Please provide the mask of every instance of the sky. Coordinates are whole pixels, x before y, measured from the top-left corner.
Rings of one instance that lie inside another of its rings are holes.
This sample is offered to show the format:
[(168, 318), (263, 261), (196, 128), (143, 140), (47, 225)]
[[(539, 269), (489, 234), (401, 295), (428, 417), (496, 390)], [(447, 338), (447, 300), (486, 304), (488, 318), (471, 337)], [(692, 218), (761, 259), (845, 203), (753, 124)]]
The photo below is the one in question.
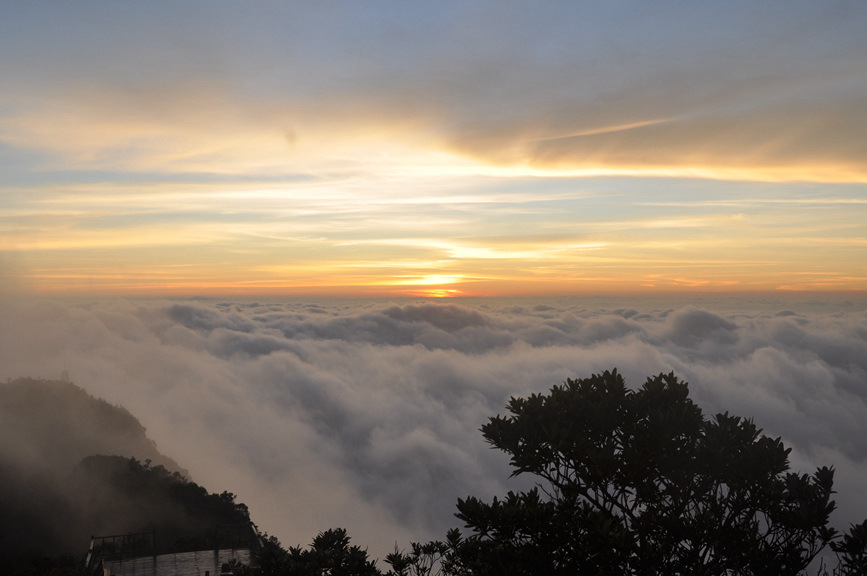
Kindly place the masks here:
[(867, 443), (867, 403), (867, 3), (851, 1), (715, 2), (318, 1), (0, 2), (0, 378), (57, 377), (65, 370), (84, 390), (131, 410), (163, 451), (211, 491), (236, 493), (262, 529), (289, 545), (309, 543), (317, 531), (340, 526), (380, 559), (396, 545), (445, 536), (458, 497), (502, 495), (525, 480), (509, 478), (508, 460), (485, 445), (478, 428), (513, 396), (543, 392), (557, 383), (617, 367), (634, 389), (652, 374), (675, 371), (707, 414), (729, 410), (790, 444), (795, 471), (835, 465), (839, 528), (867, 517)]
[(54, 296), (426, 296), (737, 294), (865, 294), (867, 282), (867, 6), (860, 2), (487, 2), (193, 2), (0, 2), (0, 274), (5, 290)]
[[(530, 298), (406, 299), (151, 300), (107, 298), (78, 300), (35, 298), (0, 306), (0, 381), (22, 375), (57, 379), (64, 370), (78, 387), (127, 409), (142, 422), (157, 449), (188, 471), (191, 479), (214, 492), (230, 491), (248, 505), (255, 524), (287, 546), (308, 545), (319, 531), (343, 526), (355, 542), (377, 559), (416, 540), (443, 539), (448, 529), (464, 527), (455, 517), (457, 499), (472, 495), (484, 500), (532, 485), (532, 478), (511, 478), (507, 456), (487, 445), (478, 429), (492, 416), (505, 413), (509, 397), (543, 393), (566, 380), (617, 368), (630, 388), (638, 388), (648, 376), (672, 372), (690, 385), (690, 396), (708, 417), (723, 411), (750, 419), (770, 437), (782, 436), (794, 472), (811, 474), (818, 466), (834, 466), (837, 509), (831, 524), (842, 530), (867, 518), (867, 331), (867, 310), (862, 302), (821, 299), (696, 299), (685, 305), (679, 299)], [(125, 533), (131, 528), (119, 525), (114, 533)]]

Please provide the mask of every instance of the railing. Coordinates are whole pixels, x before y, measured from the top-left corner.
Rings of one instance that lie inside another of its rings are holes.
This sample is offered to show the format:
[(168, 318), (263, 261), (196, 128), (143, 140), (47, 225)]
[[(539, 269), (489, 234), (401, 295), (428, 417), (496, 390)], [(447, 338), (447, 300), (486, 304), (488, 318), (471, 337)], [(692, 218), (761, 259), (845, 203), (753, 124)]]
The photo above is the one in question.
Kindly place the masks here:
[[(157, 546), (156, 531), (135, 533), (106, 536), (92, 536), (85, 564), (88, 575), (93, 575), (98, 570), (102, 560), (129, 557), (138, 557), (178, 551), (166, 548), (166, 543)], [(189, 543), (188, 550), (203, 549), (241, 549), (246, 548), (252, 551), (260, 549), (262, 545), (262, 538), (253, 522), (236, 525), (223, 525), (215, 527), (213, 532), (199, 540)]]
[(106, 536), (92, 536), (85, 564), (87, 573), (92, 574), (98, 567), (101, 560), (105, 558), (113, 558), (126, 555), (141, 556), (156, 553), (156, 532), (148, 532)]

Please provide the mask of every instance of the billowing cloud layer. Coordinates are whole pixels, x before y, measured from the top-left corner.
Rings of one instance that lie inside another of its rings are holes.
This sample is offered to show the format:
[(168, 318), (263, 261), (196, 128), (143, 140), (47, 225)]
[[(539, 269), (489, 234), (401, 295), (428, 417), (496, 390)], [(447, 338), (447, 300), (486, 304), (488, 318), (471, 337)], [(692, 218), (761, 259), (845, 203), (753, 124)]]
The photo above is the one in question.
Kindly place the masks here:
[(193, 479), (216, 491), (231, 490), (247, 503), (261, 528), (289, 544), (306, 543), (318, 530), (341, 525), (380, 557), (397, 543), (442, 536), (456, 522), (452, 517), (456, 498), (472, 494), (487, 498), (513, 487), (504, 455), (488, 449), (477, 429), (488, 417), (502, 412), (509, 396), (543, 391), (563, 380), (617, 367), (635, 387), (648, 375), (671, 371), (691, 383), (692, 395), (707, 412), (724, 411), (753, 418), (768, 434), (779, 435), (792, 447), (792, 466), (805, 472), (820, 464), (836, 465), (840, 508), (834, 520), (842, 526), (867, 516), (867, 498), (861, 488), (867, 480), (867, 440), (862, 430), (867, 419), (867, 316), (863, 303), (769, 302), (646, 302), (475, 300), (452, 304), (382, 300), (308, 302), (118, 301), (98, 302), (21, 302), (1, 308), (0, 376), (56, 376), (67, 369), (75, 382), (94, 394), (125, 406), (144, 423), (159, 449), (190, 470)]

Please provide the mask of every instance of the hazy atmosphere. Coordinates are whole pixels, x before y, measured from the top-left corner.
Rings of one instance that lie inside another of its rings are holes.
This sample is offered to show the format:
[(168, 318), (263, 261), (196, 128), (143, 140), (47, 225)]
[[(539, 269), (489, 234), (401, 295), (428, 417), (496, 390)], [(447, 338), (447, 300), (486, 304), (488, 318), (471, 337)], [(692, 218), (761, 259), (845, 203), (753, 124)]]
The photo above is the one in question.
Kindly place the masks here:
[(509, 398), (617, 367), (633, 388), (653, 374), (675, 371), (707, 415), (721, 410), (749, 418), (791, 447), (794, 470), (835, 465), (839, 508), (832, 523), (843, 528), (867, 515), (867, 81), (867, 2), (739, 2), (233, 2), (0, 2), (0, 378), (59, 378), (64, 371), (87, 392), (130, 410), (159, 449), (209, 490), (235, 492), (260, 528), (289, 545), (308, 543), (319, 530), (340, 526), (380, 559), (398, 543), (444, 537), (459, 497), (501, 495), (513, 487), (507, 457), (485, 445), (478, 427), (503, 410)]
[(823, 464), (836, 465), (839, 509), (833, 520), (842, 527), (861, 519), (867, 509), (864, 423), (867, 419), (867, 316), (862, 302), (827, 304), (805, 301), (705, 301), (683, 307), (668, 301), (631, 302), (632, 308), (601, 299), (548, 301), (494, 299), (450, 304), (372, 300), (317, 302), (122, 301), (65, 303), (31, 302), (4, 309), (2, 325), (7, 327), (0, 341), (0, 377), (24, 374), (57, 378), (64, 369), (89, 392), (126, 407), (142, 421), (159, 450), (188, 469), (193, 479), (216, 491), (232, 490), (247, 504), (260, 528), (289, 544), (307, 543), (317, 531), (343, 525), (379, 558), (398, 544), (438, 537), (457, 522), (453, 517), (457, 497), (502, 495), (507, 487), (508, 458), (486, 446), (478, 429), (489, 417), (503, 412), (508, 396), (544, 391), (566, 379), (617, 367), (635, 388), (649, 375), (672, 371), (692, 384), (692, 394), (706, 412), (725, 411), (752, 418), (772, 436), (782, 435), (793, 451), (792, 468), (808, 472)]

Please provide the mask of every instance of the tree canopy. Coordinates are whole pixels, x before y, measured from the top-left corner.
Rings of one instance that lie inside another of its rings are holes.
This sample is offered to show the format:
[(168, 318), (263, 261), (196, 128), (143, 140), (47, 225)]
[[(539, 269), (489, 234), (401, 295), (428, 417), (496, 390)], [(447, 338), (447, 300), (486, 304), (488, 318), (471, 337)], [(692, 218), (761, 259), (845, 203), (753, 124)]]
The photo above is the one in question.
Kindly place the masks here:
[(335, 528), (320, 533), (314, 538), (310, 547), (306, 549), (297, 546), (284, 549), (276, 539), (272, 537), (266, 540), (257, 554), (258, 568), (250, 571), (241, 570), (242, 575), (251, 572), (264, 576), (381, 576), (381, 572), (376, 567), (374, 562), (370, 560), (366, 551), (355, 545), (350, 545), (350, 538), (344, 528)]
[(866, 524), (854, 527), (840, 542), (828, 519), (833, 509), (833, 469), (821, 466), (811, 475), (789, 472), (789, 452), (779, 438), (765, 437), (751, 420), (723, 413), (707, 418), (688, 395), (688, 385), (669, 373), (651, 377), (637, 390), (628, 389), (622, 376), (615, 370), (554, 386), (549, 393), (510, 399), (507, 415), (493, 417), (480, 429), (488, 443), (510, 455), (513, 475), (531, 474), (537, 479), (536, 488), (484, 502), (473, 496), (458, 501), (458, 514), (470, 536), (451, 530), (445, 542), (414, 544), (411, 553), (394, 553), (387, 560), (398, 574), (512, 575), (606, 574), (727, 575), (800, 575), (830, 542), (841, 557), (839, 574), (863, 574)]

